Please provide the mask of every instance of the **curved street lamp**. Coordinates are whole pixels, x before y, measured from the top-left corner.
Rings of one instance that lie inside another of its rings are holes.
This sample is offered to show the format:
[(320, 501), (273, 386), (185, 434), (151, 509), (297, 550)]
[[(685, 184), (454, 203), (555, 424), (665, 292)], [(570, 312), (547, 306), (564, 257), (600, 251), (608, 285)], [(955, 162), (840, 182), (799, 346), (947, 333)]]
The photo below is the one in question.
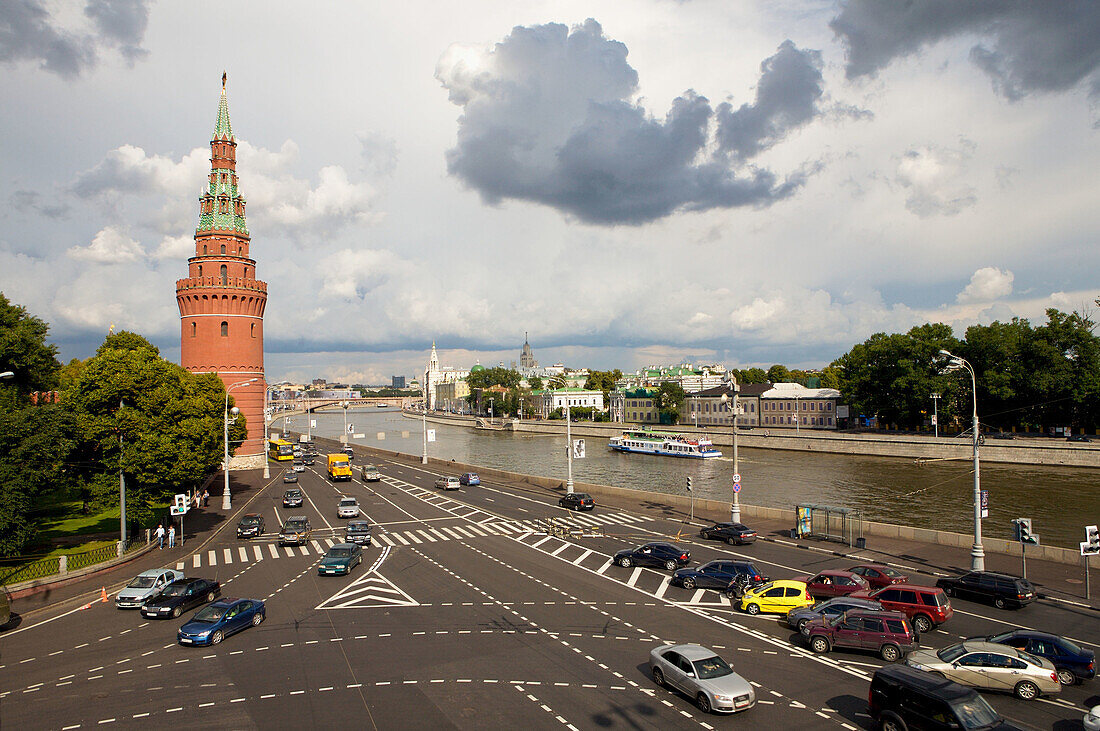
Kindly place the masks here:
[[(733, 470), (735, 477), (739, 478), (738, 459), (737, 426), (737, 416), (742, 412), (738, 399), (739, 385), (734, 380), (733, 385), (733, 396), (731, 400), (728, 394), (722, 394), (720, 401), (731, 413), (731, 435), (733, 458)], [(734, 490), (731, 506), (731, 521), (735, 523), (741, 523), (739, 499), (739, 487)]]
[(938, 353), (947, 358), (949, 364), (947, 370), (965, 369), (971, 376), (972, 382), (973, 404), (972, 429), (973, 457), (973, 486), (974, 516), (973, 521), (974, 541), (971, 553), (971, 569), (977, 571), (984, 570), (984, 550), (982, 545), (980, 472), (979, 451), (979, 422), (976, 401), (976, 376), (971, 364), (963, 358), (955, 355), (946, 350), (942, 349)]
[(231, 412), (234, 420), (240, 411), (235, 405), (231, 411), (228, 405), (229, 392), (235, 388), (257, 382), (260, 378), (254, 378), (229, 385), (226, 389), (225, 400), (225, 407), (223, 413), (223, 434), (224, 460), (223, 464), (224, 482), (222, 510), (230, 510), (232, 506), (231, 499), (229, 476), (230, 471), (228, 446), (229, 442), (228, 433)]

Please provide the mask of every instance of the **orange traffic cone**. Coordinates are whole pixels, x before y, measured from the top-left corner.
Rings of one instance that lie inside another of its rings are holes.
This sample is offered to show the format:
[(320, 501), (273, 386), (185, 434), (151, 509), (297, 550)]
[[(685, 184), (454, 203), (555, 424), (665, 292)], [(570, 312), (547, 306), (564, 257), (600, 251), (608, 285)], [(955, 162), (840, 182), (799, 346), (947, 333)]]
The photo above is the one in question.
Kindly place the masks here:
[(108, 597), (104, 586), (101, 590), (101, 600), (104, 604), (108, 602)]

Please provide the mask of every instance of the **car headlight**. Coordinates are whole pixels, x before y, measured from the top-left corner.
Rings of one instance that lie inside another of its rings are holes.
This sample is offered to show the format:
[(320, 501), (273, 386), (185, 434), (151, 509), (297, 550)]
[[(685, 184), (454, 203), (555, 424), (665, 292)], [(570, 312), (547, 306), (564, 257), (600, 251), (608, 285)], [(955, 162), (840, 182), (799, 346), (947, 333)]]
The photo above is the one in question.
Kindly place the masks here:
[(717, 694), (716, 693), (715, 698), (716, 701), (727, 702), (733, 702), (734, 699), (733, 696)]

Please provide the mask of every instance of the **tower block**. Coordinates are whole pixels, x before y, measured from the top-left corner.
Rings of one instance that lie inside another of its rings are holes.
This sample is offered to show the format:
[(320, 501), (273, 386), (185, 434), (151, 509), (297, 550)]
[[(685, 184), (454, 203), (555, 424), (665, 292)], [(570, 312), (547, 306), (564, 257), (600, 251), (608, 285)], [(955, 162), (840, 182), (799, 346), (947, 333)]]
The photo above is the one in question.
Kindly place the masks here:
[(260, 467), (265, 461), (264, 408), (266, 385), (264, 374), (263, 319), (267, 298), (266, 283), (256, 278), (256, 263), (250, 254), (250, 238), (245, 215), (245, 198), (239, 191), (236, 169), (236, 143), (230, 122), (223, 74), (221, 95), (211, 145), (211, 168), (207, 184), (199, 199), (199, 221), (194, 235), (195, 253), (188, 260), (188, 277), (176, 282), (176, 296), (181, 318), (181, 366), (192, 372), (216, 372), (227, 387), (256, 377), (256, 382), (233, 389), (232, 396), (247, 421), (247, 440), (237, 447), (231, 465), (235, 468)]

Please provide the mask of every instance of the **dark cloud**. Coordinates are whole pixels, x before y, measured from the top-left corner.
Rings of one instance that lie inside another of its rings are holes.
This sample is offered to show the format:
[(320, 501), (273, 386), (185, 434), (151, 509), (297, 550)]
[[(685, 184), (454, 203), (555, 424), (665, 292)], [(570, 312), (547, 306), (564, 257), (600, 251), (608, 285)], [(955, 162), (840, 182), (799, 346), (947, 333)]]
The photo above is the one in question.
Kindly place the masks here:
[(24, 190), (18, 190), (11, 195), (11, 202), (14, 209), (22, 212), (33, 211), (51, 219), (66, 219), (71, 207), (66, 203), (54, 201), (44, 201), (42, 196), (37, 192)]
[(626, 46), (605, 36), (599, 24), (592, 19), (570, 29), (560, 24), (516, 28), (489, 52), (471, 54), (465, 49), (451, 49), (441, 60), (436, 72), (453, 102), (462, 107), (456, 146), (447, 153), (448, 170), (493, 203), (510, 198), (546, 204), (584, 221), (599, 224), (644, 224), (678, 211), (744, 206), (767, 206), (794, 193), (803, 182), (805, 171), (780, 181), (774, 172), (745, 166), (744, 162), (781, 140), (787, 132), (817, 116), (816, 102), (823, 93), (819, 56), (784, 42), (775, 56), (764, 62), (756, 102), (733, 111), (729, 104), (720, 105), (717, 114), (706, 98), (689, 90), (675, 99), (664, 119), (653, 118), (634, 99), (639, 76), (626, 61)]
[(971, 48), (970, 59), (992, 78), (996, 91), (1009, 99), (1018, 99), (1030, 93), (1064, 91), (1085, 82), (1092, 96), (1100, 96), (1100, 4), (1094, 0), (1073, 0), (1054, 2), (1033, 2), (1029, 0), (914, 0), (906, 3), (889, 0), (850, 0), (830, 25), (848, 46), (847, 77), (871, 76), (897, 58), (911, 55), (934, 43), (961, 35), (976, 36), (983, 40)]
[(100, 47), (116, 47), (130, 63), (147, 53), (139, 45), (146, 29), (148, 14), (145, 0), (90, 0), (85, 8), (85, 14), (94, 24), (98, 34), (80, 34), (61, 28), (39, 0), (3, 0), (0, 4), (0, 61), (12, 64), (24, 61), (38, 62), (42, 69), (66, 78), (74, 78), (97, 64)]

